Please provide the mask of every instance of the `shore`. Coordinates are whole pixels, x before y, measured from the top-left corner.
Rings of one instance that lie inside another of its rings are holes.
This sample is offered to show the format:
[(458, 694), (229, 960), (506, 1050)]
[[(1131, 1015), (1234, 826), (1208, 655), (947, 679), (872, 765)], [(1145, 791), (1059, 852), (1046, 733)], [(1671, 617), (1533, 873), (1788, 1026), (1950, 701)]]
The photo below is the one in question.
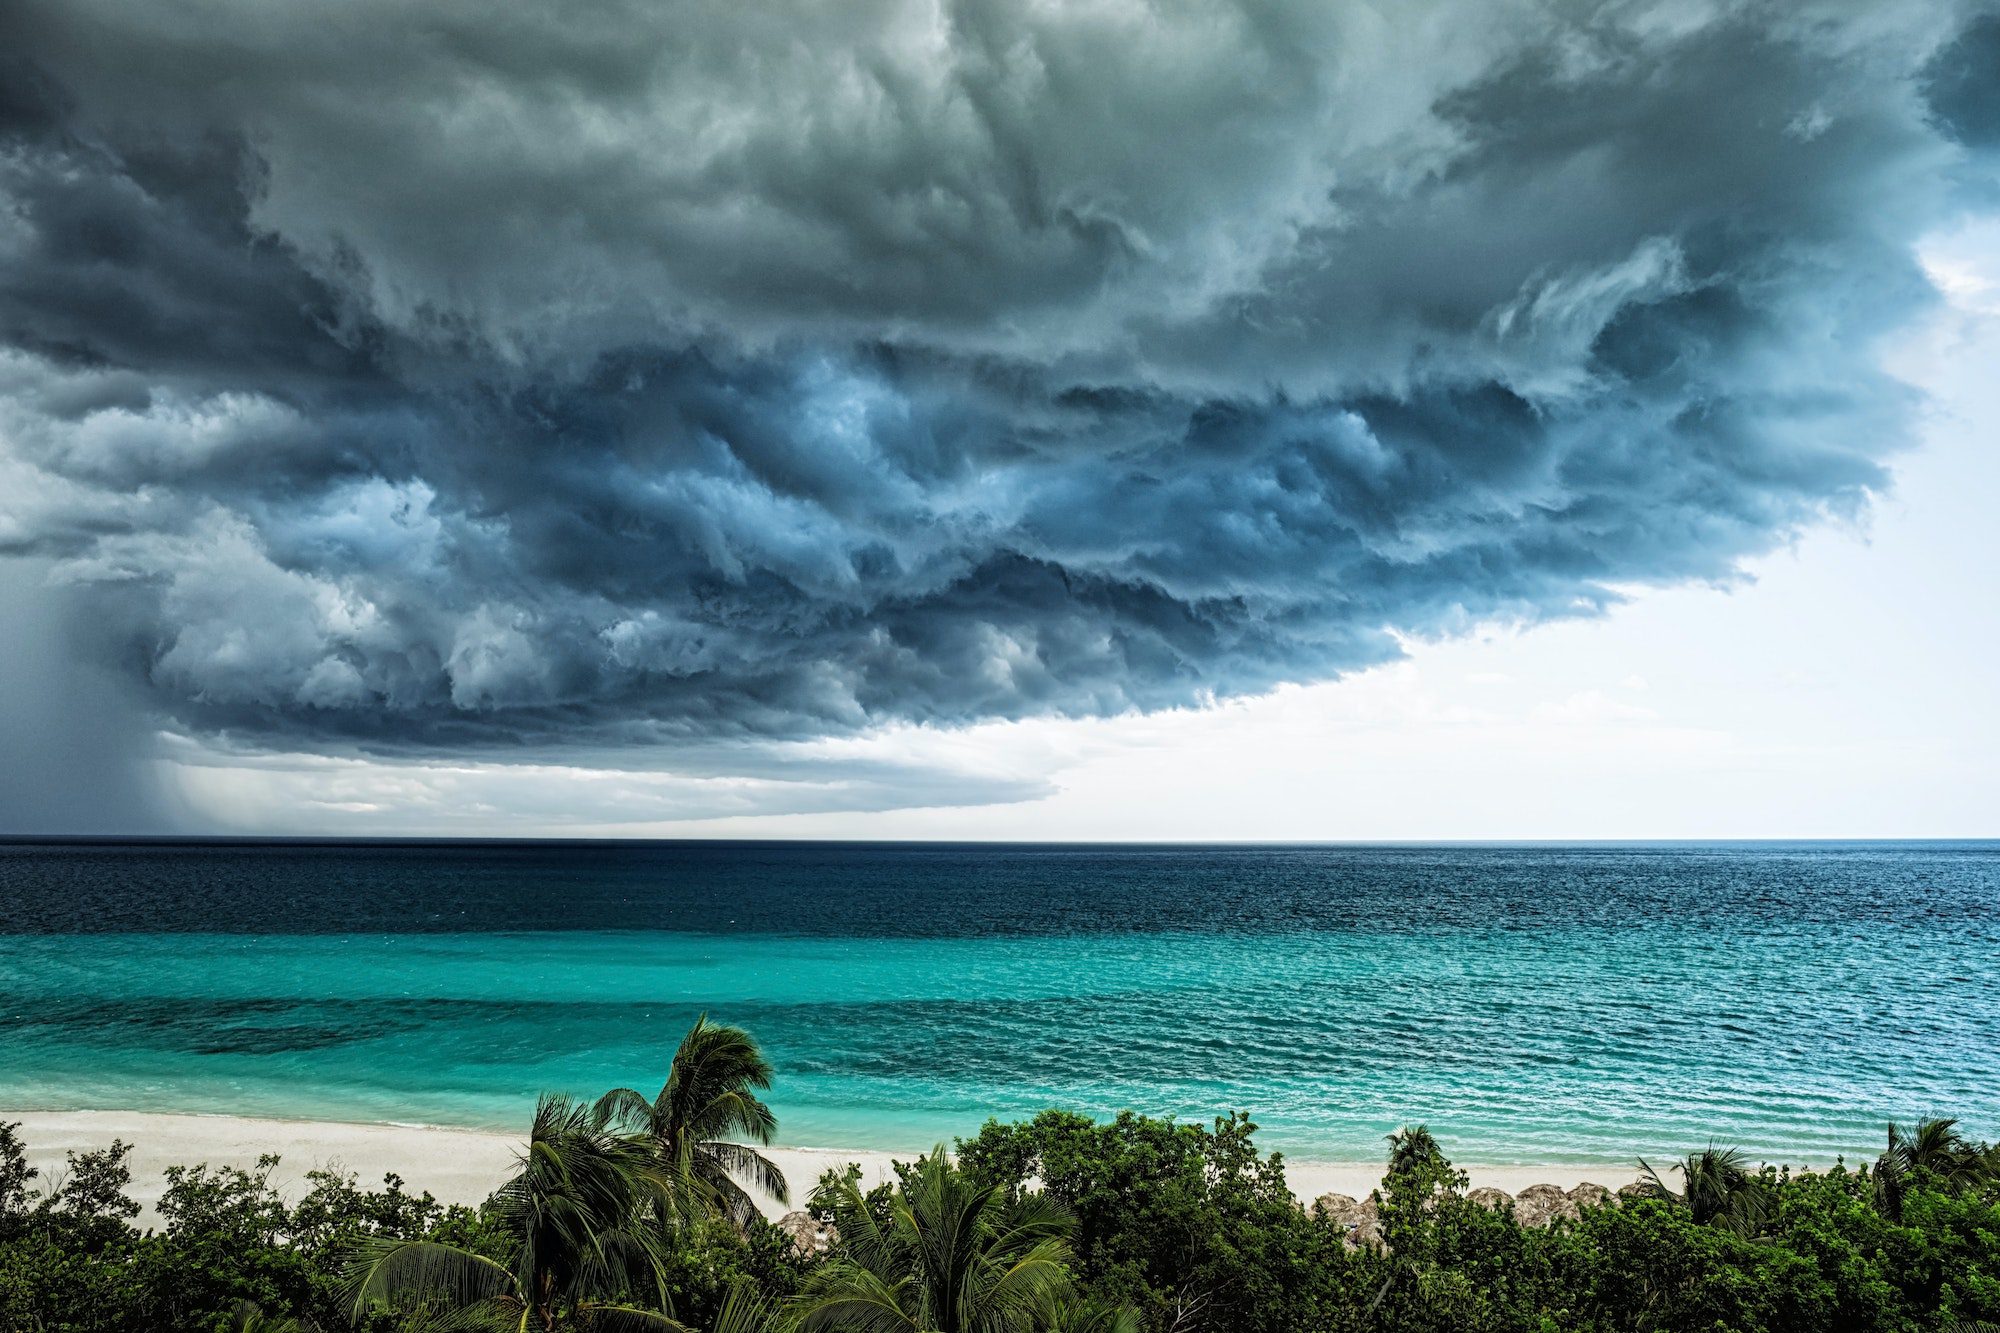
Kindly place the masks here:
[[(117, 1138), (133, 1144), (131, 1197), (142, 1206), (141, 1224), (157, 1223), (154, 1206), (165, 1184), (161, 1174), (168, 1165), (202, 1163), (251, 1167), (262, 1154), (277, 1154), (282, 1161), (271, 1179), (289, 1200), (304, 1192), (307, 1172), (328, 1168), (355, 1174), (364, 1186), (378, 1186), (385, 1172), (399, 1175), (413, 1194), (428, 1191), (446, 1203), (479, 1204), (508, 1175), (521, 1142), (520, 1135), (425, 1126), (285, 1120), (146, 1112), (0, 1110), (0, 1122), (16, 1122), (41, 1185), (62, 1169), (67, 1152), (101, 1149)], [(765, 1211), (774, 1218), (799, 1205), (822, 1172), (851, 1162), (860, 1164), (866, 1185), (888, 1179), (892, 1161), (916, 1156), (915, 1150), (898, 1152), (775, 1146), (767, 1151), (792, 1184), (793, 1203), (788, 1206), (765, 1200)], [(1545, 1183), (1568, 1189), (1587, 1181), (1615, 1189), (1636, 1177), (1631, 1165), (1466, 1166), (1472, 1188), (1491, 1187), (1515, 1194), (1531, 1184)], [(1320, 1163), (1286, 1158), (1286, 1175), (1293, 1192), (1305, 1203), (1329, 1192), (1363, 1199), (1380, 1182), (1381, 1163)]]

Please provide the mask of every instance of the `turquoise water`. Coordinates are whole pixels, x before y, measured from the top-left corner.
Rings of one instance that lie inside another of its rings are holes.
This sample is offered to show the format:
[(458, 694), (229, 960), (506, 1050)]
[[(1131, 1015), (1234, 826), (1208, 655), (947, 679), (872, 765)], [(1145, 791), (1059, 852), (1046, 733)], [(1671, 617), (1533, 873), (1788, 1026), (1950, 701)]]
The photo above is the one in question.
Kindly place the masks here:
[[(131, 1108), (518, 1128), (538, 1090), (657, 1084), (676, 1037), (700, 1009), (752, 1028), (776, 1061), (781, 1140), (796, 1145), (912, 1149), (1050, 1105), (1204, 1118), (1227, 1108), (1251, 1111), (1269, 1144), (1308, 1160), (1374, 1160), (1388, 1129), (1420, 1118), (1468, 1163), (1620, 1162), (1723, 1140), (1767, 1157), (1812, 1161), (1875, 1150), (1884, 1119), (1945, 1111), (2000, 1135), (2000, 856), (1990, 843), (1896, 847), (1481, 849), (959, 849), (957, 861), (890, 848), (629, 853), (578, 868), (579, 851), (407, 850), (18, 848), (1, 855), (0, 1106), (18, 1109)], [(612, 919), (617, 929), (546, 928), (551, 894), (571, 919)], [(336, 933), (343, 919), (395, 924), (409, 928)], [(666, 911), (693, 929), (641, 924)]]

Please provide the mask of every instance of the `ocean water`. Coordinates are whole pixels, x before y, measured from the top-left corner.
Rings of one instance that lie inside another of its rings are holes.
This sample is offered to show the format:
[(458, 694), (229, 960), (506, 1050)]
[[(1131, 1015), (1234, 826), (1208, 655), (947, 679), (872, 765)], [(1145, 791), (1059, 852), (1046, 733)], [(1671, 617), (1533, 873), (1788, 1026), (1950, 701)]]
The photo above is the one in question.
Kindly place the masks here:
[(1251, 1112), (1267, 1145), (1308, 1161), (1376, 1161), (1391, 1128), (1420, 1119), (1465, 1163), (1618, 1163), (1722, 1141), (1771, 1159), (1818, 1162), (1877, 1150), (1884, 1120), (1944, 1112), (2000, 1137), (2000, 843), (1176, 847), (739, 844), (19, 844), (0, 845), (0, 1108), (167, 1110), (520, 1128), (538, 1091), (657, 1085), (678, 1036), (701, 1010), (756, 1032), (779, 1068), (772, 1102), (788, 1145), (913, 1150), (1048, 1106), (1206, 1118), (1232, 1108)]

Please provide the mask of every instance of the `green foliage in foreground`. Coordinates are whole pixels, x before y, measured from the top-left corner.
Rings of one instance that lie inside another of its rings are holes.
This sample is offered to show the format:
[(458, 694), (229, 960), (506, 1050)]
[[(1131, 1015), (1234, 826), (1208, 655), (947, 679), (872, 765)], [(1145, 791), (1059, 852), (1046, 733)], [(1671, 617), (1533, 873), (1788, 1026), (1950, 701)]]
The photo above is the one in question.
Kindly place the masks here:
[(1344, 1327), (1339, 1318), (1352, 1306), (1349, 1262), (1338, 1227), (1300, 1211), (1285, 1184), (1280, 1159), (1258, 1155), (1247, 1116), (1220, 1118), (1212, 1129), (1123, 1113), (1108, 1123), (1061, 1111), (1047, 1111), (1029, 1122), (1007, 1125), (992, 1122), (959, 1149), (966, 1171), (1020, 1198), (1034, 1179), (1043, 1195), (1076, 1216), (1077, 1276), (1098, 1297), (1137, 1308), (1147, 1328), (1284, 1333), (1298, 1329)]
[(542, 1098), (516, 1173), (491, 1199), (483, 1212), (504, 1253), (498, 1260), (469, 1247), (427, 1238), (372, 1237), (357, 1245), (347, 1271), (353, 1322), (364, 1323), (376, 1309), (411, 1311), (474, 1327), (552, 1332), (566, 1322), (594, 1328), (614, 1325), (641, 1333), (677, 1333), (683, 1327), (664, 1313), (670, 1303), (666, 1280), (668, 1231), (655, 1223), (671, 1197), (672, 1185), (647, 1136), (617, 1132), (601, 1102), (595, 1109), (556, 1096)]
[(682, 1221), (715, 1211), (741, 1226), (759, 1214), (754, 1192), (786, 1203), (789, 1186), (780, 1170), (752, 1146), (771, 1143), (777, 1119), (756, 1094), (769, 1088), (773, 1069), (752, 1037), (741, 1028), (711, 1023), (704, 1013), (681, 1041), (660, 1092), (651, 1100), (629, 1087), (605, 1093), (596, 1104), (598, 1115), (649, 1138), (668, 1179), (668, 1201)]
[(854, 1174), (830, 1178), (816, 1191), (815, 1201), (837, 1229), (841, 1240), (835, 1256), (818, 1268), (794, 1311), (805, 1333), (853, 1328), (927, 1330), (936, 1333), (974, 1333), (994, 1329), (1048, 1327), (1071, 1298), (1069, 1234), (1074, 1222), (1064, 1210), (1042, 1195), (1003, 1196), (998, 1187), (972, 1179), (940, 1149), (901, 1170), (899, 1186), (873, 1199), (860, 1190)]
[(1238, 1114), (1202, 1127), (1125, 1114), (1105, 1122), (1054, 1110), (1022, 1123), (989, 1122), (974, 1138), (899, 1168), (897, 1183), (862, 1191), (857, 1170), (822, 1178), (811, 1206), (839, 1235), (825, 1254), (801, 1254), (787, 1234), (742, 1211), (737, 1195), (706, 1185), (707, 1167), (677, 1144), (709, 1144), (705, 1126), (663, 1143), (657, 1098), (644, 1114), (623, 1096), (593, 1103), (545, 1099), (514, 1178), (482, 1208), (445, 1207), (388, 1176), (378, 1191), (322, 1171), (293, 1203), (271, 1188), (272, 1167), (170, 1169), (155, 1229), (136, 1228), (126, 1145), (74, 1156), (52, 1181), (34, 1176), (13, 1126), (0, 1126), (0, 1333), (290, 1333), (498, 1327), (600, 1333), (639, 1329), (732, 1333), (1439, 1333), (1446, 1332), (1967, 1333), (2000, 1324), (2000, 1155), (1941, 1120), (1893, 1130), (1877, 1164), (1794, 1176), (1710, 1147), (1649, 1175), (1651, 1190), (1539, 1229), (1467, 1199), (1464, 1179), (1421, 1125), (1391, 1135), (1388, 1172), (1375, 1200), (1380, 1238), (1357, 1244), (1340, 1220), (1291, 1199), (1278, 1157), (1258, 1152), (1251, 1122)]

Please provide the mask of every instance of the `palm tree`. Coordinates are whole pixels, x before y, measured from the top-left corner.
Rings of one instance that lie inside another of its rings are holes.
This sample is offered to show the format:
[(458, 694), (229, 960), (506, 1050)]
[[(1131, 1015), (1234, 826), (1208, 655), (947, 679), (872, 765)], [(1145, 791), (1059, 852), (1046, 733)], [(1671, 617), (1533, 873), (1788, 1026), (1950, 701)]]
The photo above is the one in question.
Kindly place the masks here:
[(672, 1183), (673, 1206), (684, 1219), (712, 1206), (741, 1227), (757, 1214), (756, 1202), (740, 1182), (744, 1180), (781, 1203), (788, 1202), (788, 1186), (780, 1169), (750, 1144), (769, 1145), (777, 1126), (774, 1114), (755, 1094), (770, 1087), (772, 1067), (748, 1032), (738, 1027), (710, 1023), (703, 1013), (679, 1044), (660, 1092), (650, 1101), (632, 1088), (617, 1088), (600, 1098), (596, 1107), (606, 1119), (643, 1133), (653, 1143), (658, 1160)]
[(1892, 1123), (1888, 1127), (1888, 1151), (1904, 1169), (1925, 1169), (1958, 1184), (1976, 1184), (1986, 1171), (1979, 1146), (1957, 1130), (1958, 1121), (1953, 1118), (1930, 1118), (1918, 1121), (1912, 1129), (1904, 1129)]
[(1391, 1148), (1386, 1171), (1391, 1175), (1403, 1175), (1423, 1167), (1427, 1167), (1445, 1160), (1441, 1147), (1426, 1125), (1418, 1124), (1405, 1127), (1386, 1136)]
[(1887, 1149), (1876, 1162), (1875, 1181), (1879, 1204), (1890, 1217), (1900, 1218), (1905, 1194), (1913, 1176), (1926, 1173), (1954, 1191), (1981, 1183), (1994, 1175), (1992, 1162), (1982, 1148), (1957, 1130), (1956, 1118), (1928, 1118), (1907, 1129), (1891, 1123), (1887, 1131)]
[(1761, 1183), (1739, 1149), (1710, 1147), (1689, 1155), (1670, 1169), (1680, 1171), (1684, 1187), (1678, 1192), (1669, 1187), (1661, 1175), (1642, 1159), (1639, 1163), (1653, 1189), (1662, 1197), (1685, 1204), (1697, 1224), (1714, 1224), (1744, 1235), (1754, 1235), (1766, 1221), (1767, 1201)]
[[(853, 1175), (823, 1182), (813, 1203), (830, 1211), (841, 1238), (841, 1253), (818, 1270), (795, 1306), (803, 1333), (837, 1329), (849, 1333), (1014, 1333), (1036, 1327), (1069, 1302), (1069, 1215), (1037, 1193), (1009, 1202), (997, 1186), (979, 1186), (953, 1166), (942, 1145), (908, 1169), (884, 1208), (873, 1207)], [(1121, 1324), (1072, 1323), (1099, 1333), (1119, 1333)], [(1072, 1312), (1080, 1321), (1089, 1312), (1080, 1306)]]
[(549, 1332), (564, 1318), (594, 1333), (686, 1333), (685, 1327), (665, 1314), (632, 1306), (620, 1299), (635, 1290), (646, 1292), (663, 1311), (666, 1305), (659, 1232), (647, 1219), (671, 1188), (646, 1138), (614, 1130), (596, 1109), (563, 1097), (545, 1096), (538, 1105), (529, 1143), (518, 1159), (518, 1171), (487, 1204), (488, 1215), (512, 1244), (506, 1264), (443, 1243), (379, 1238), (364, 1243), (348, 1271), (348, 1287), (357, 1324), (378, 1304), (445, 1314), (453, 1326)]

